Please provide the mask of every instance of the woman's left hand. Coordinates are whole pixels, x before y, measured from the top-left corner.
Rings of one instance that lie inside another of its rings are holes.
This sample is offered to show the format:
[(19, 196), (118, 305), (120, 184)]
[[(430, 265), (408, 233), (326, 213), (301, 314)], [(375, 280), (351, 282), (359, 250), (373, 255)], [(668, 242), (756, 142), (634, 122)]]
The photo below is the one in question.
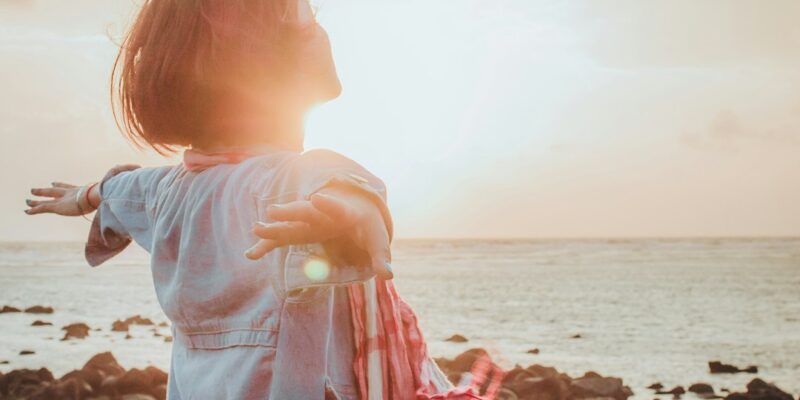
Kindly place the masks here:
[(381, 278), (390, 280), (393, 276), (390, 264), (391, 258), (389, 233), (381, 212), (377, 205), (364, 195), (355, 191), (338, 188), (329, 188), (312, 195), (310, 201), (302, 200), (280, 205), (271, 205), (268, 210), (268, 217), (277, 222), (269, 223), (257, 222), (252, 232), (262, 239), (244, 254), (251, 259), (259, 259), (276, 248), (296, 244), (324, 243), (336, 239), (346, 238), (351, 243), (368, 254), (374, 271)]

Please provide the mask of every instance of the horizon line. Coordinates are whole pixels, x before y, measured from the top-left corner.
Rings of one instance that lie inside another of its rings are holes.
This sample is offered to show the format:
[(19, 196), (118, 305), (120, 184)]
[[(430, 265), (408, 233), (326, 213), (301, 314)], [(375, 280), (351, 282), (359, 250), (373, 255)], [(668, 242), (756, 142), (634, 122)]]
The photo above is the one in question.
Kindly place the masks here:
[[(605, 241), (670, 240), (755, 240), (759, 239), (784, 240), (800, 240), (800, 235), (740, 235), (718, 236), (701, 236), (703, 235), (691, 236), (685, 236), (537, 236), (479, 237), (395, 237), (393, 241), (496, 241)], [(44, 243), (79, 243), (84, 242), (81, 240), (0, 240), (1, 244)]]

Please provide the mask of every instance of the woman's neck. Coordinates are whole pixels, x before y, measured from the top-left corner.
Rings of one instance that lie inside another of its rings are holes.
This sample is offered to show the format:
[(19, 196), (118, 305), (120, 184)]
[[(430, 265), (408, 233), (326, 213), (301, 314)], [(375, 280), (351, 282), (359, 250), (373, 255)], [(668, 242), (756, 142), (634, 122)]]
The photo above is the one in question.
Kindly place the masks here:
[(303, 150), (304, 134), (304, 119), (302, 113), (295, 113), (290, 117), (284, 112), (282, 118), (270, 118), (266, 116), (250, 119), (244, 122), (241, 117), (234, 121), (230, 121), (215, 129), (216, 132), (230, 132), (229, 136), (225, 134), (217, 135), (218, 140), (210, 140), (206, 142), (193, 144), (192, 148), (205, 152), (223, 152), (228, 151), (267, 148), (275, 148), (299, 152)]

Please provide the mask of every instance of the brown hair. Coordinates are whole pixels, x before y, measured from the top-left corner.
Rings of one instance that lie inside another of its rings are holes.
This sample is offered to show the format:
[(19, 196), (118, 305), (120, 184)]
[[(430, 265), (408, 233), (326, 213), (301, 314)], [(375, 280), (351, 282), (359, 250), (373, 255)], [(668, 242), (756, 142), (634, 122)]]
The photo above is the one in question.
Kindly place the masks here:
[(305, 32), (298, 22), (298, 0), (146, 0), (121, 47), (113, 67), (111, 85), (112, 103), (117, 124), (130, 140), (139, 147), (150, 146), (162, 155), (176, 151), (179, 147), (206, 142), (219, 133), (220, 120), (246, 118), (257, 109), (264, 96), (265, 88), (279, 90), (293, 64), (292, 49)]

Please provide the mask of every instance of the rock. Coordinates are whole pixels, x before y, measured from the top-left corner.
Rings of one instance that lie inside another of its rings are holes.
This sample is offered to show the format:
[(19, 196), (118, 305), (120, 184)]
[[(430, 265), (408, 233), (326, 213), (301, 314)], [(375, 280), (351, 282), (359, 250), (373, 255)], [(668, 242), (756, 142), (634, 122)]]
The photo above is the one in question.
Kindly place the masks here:
[(163, 321), (157, 325), (160, 327), (168, 327), (169, 325), (166, 321)]
[(44, 387), (54, 380), (52, 373), (44, 367), (38, 370), (24, 369), (13, 370), (1, 377), (0, 382), (0, 397), (12, 399), (26, 399), (38, 392)]
[(154, 385), (153, 378), (151, 375), (142, 370), (135, 368), (129, 370), (118, 379), (116, 386), (117, 391), (121, 394), (150, 394)]
[(61, 381), (65, 381), (70, 379), (74, 379), (79, 381), (84, 382), (93, 390), (99, 388), (105, 376), (102, 372), (94, 369), (83, 369), (81, 370), (74, 370), (66, 374), (59, 379)]
[(90, 327), (84, 323), (76, 323), (61, 327), (65, 332), (64, 337), (60, 340), (67, 340), (71, 338), (83, 339), (89, 335)]
[(158, 332), (154, 332), (153, 335), (155, 337), (160, 337), (164, 336), (162, 334)]
[(173, 342), (173, 337), (171, 336), (165, 336), (164, 338), (164, 342), (169, 343)]
[(445, 340), (445, 341), (458, 343), (462, 343), (469, 342), (467, 338), (459, 334), (455, 334), (450, 337)]
[(554, 400), (565, 400), (569, 394), (567, 384), (555, 377), (544, 378), (542, 377), (528, 377), (517, 382), (508, 388), (516, 393), (519, 399)]
[(139, 315), (135, 315), (128, 318), (124, 321), (122, 321), (126, 324), (131, 325), (154, 325), (153, 321), (147, 318), (144, 318)]
[(152, 381), (154, 385), (166, 385), (168, 380), (168, 374), (165, 372), (153, 366), (149, 366), (144, 369), (144, 373), (148, 375)]
[(540, 349), (536, 348), (532, 348), (534, 349), (530, 349), (525, 353), (530, 354), (540, 354)]
[(32, 326), (51, 326), (54, 325), (50, 322), (43, 321), (39, 320), (35, 320), (31, 325)]
[(153, 392), (155, 396), (155, 398), (161, 400), (166, 399), (167, 391), (167, 386), (166, 384), (162, 384), (157, 386), (153, 389)]
[(128, 332), (129, 330), (129, 324), (124, 321), (118, 320), (117, 320), (112, 323), (112, 327), (111, 330), (115, 332)]
[(9, 364), (11, 363), (7, 360), (2, 360), (1, 362), (0, 360), (0, 364), (4, 365)]
[(31, 350), (23, 350), (19, 352), (19, 355), (31, 355), (35, 354), (35, 351)]
[(84, 365), (83, 370), (96, 370), (101, 372), (106, 376), (119, 376), (125, 373), (124, 368), (120, 366), (114, 356), (109, 352), (103, 352), (105, 353), (100, 353), (94, 356)]
[(660, 395), (670, 394), (674, 396), (675, 397), (679, 397), (687, 392), (685, 390), (682, 386), (675, 386), (675, 387), (668, 391), (659, 390), (655, 393), (658, 394), (662, 394)]
[(61, 380), (43, 388), (29, 397), (29, 400), (71, 399), (83, 399), (92, 394), (92, 387), (87, 383), (79, 379), (74, 378), (70, 378), (65, 380)]
[(484, 356), (487, 356), (488, 354), (485, 349), (479, 348), (474, 348), (464, 352), (459, 355), (449, 363), (448, 368), (452, 371), (462, 373), (470, 371), (472, 367), (478, 359)]
[(4, 305), (2, 309), (0, 309), (0, 313), (16, 313), (21, 312), (21, 310), (15, 307)]
[(129, 334), (126, 334), (125, 338), (123, 339), (129, 340), (133, 338), (133, 336)]
[(552, 367), (548, 367), (537, 364), (533, 364), (525, 369), (534, 375), (532, 376), (549, 378), (550, 377), (557, 377), (562, 374), (556, 369)]
[(55, 310), (51, 307), (46, 307), (37, 305), (28, 308), (24, 310), (25, 313), (40, 314), (52, 314)]
[(573, 380), (570, 385), (570, 391), (575, 398), (593, 398), (600, 397), (613, 398), (619, 400), (624, 400), (631, 395), (626, 390), (625, 392), (622, 380), (618, 378), (610, 377), (585, 377)]
[(696, 383), (689, 386), (688, 391), (689, 392), (700, 394), (709, 393), (714, 393), (714, 390), (712, 386), (708, 384), (704, 383)]
[(652, 384), (647, 387), (649, 389), (655, 390), (657, 391), (662, 389), (665, 387), (659, 382), (657, 382)]
[(572, 339), (578, 339), (582, 338), (582, 335), (580, 334), (575, 334), (570, 337)]
[(746, 368), (742, 369), (732, 365), (722, 363), (719, 361), (711, 361), (708, 363), (711, 374), (734, 373), (738, 373), (742, 372), (747, 373), (758, 373), (758, 369), (757, 366), (749, 366)]
[(794, 400), (792, 395), (783, 391), (773, 384), (767, 383), (760, 379), (756, 378), (747, 384), (747, 393), (733, 393), (724, 398), (727, 400)]

